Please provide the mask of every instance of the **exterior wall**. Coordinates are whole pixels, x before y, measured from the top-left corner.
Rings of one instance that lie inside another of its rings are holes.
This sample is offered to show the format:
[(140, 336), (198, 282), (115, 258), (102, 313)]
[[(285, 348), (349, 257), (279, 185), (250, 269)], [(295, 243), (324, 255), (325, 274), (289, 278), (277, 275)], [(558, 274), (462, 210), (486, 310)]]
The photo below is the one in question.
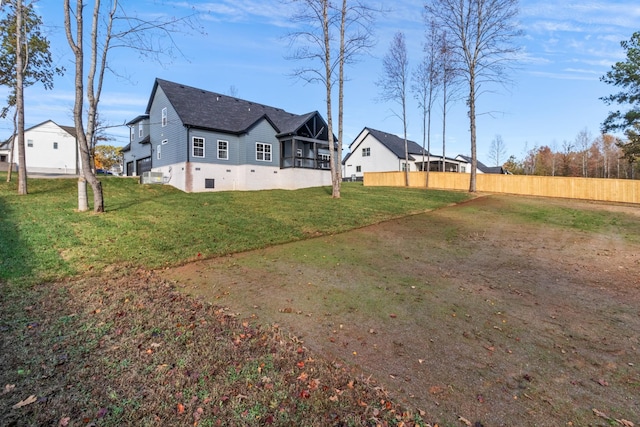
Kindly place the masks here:
[[(238, 165), (227, 166), (218, 164), (196, 163), (192, 162), (152, 168), (156, 172), (162, 172), (164, 182), (186, 192), (240, 191), (264, 190), (269, 189), (287, 189), (292, 190), (302, 188), (331, 185), (331, 176), (327, 171), (319, 170), (294, 168), (284, 169), (272, 166)], [(205, 188), (205, 179), (214, 179), (214, 188)]]
[[(264, 119), (257, 124), (246, 134), (241, 136), (240, 140), (242, 149), (239, 155), (239, 164), (244, 164), (265, 167), (276, 166), (279, 170), (280, 164), (280, 144), (278, 140), (275, 136), (276, 132), (267, 120)], [(256, 151), (256, 143), (271, 144), (271, 161), (267, 161), (257, 160)]]
[[(352, 153), (344, 167), (344, 176), (348, 178), (354, 175), (357, 177), (363, 177), (365, 172), (378, 172), (401, 171), (401, 166), (405, 159), (400, 159), (392, 152), (371, 135), (367, 133), (360, 142), (352, 143)], [(370, 156), (366, 157), (361, 156), (363, 148), (370, 148)], [(413, 161), (409, 161), (411, 171), (415, 171), (416, 167)], [(357, 166), (361, 166), (361, 172), (356, 172)]]
[[(152, 167), (160, 167), (188, 161), (188, 155), (187, 151), (191, 149), (189, 140), (189, 147), (186, 146), (188, 136), (188, 132), (175, 110), (160, 87), (158, 87), (152, 100), (149, 115), (149, 120), (152, 125), (150, 131), (152, 162)], [(162, 126), (162, 112), (163, 108), (167, 108), (167, 115), (166, 126)], [(161, 155), (158, 157), (158, 147), (160, 147)]]
[[(26, 167), (28, 172), (43, 173), (70, 174), (76, 174), (82, 169), (79, 169), (79, 160), (77, 148), (76, 138), (71, 135), (51, 121), (47, 122), (25, 131), (25, 145)], [(19, 163), (17, 148), (14, 154), (14, 162)], [(54, 143), (57, 143), (58, 149), (54, 148)], [(32, 146), (30, 147), (28, 141), (32, 141)]]

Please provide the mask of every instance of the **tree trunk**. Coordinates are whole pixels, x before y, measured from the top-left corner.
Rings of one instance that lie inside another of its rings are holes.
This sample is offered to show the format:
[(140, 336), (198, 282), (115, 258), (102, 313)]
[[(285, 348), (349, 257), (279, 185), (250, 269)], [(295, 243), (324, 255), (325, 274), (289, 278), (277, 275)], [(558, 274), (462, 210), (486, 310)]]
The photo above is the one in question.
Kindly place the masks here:
[(26, 158), (24, 138), (24, 79), (24, 73), (22, 37), (22, 27), (23, 9), (22, 0), (17, 0), (16, 5), (16, 101), (17, 123), (17, 136), (14, 140), (14, 144), (17, 139), (19, 163), (18, 176), (18, 194), (23, 195), (28, 194), (27, 187), (27, 177)]
[(88, 211), (88, 206), (87, 185), (86, 180), (81, 176), (78, 180), (78, 211), (83, 212)]
[(469, 192), (476, 192), (477, 159), (476, 148), (476, 123), (475, 100), (476, 93), (475, 92), (475, 75), (473, 70), (470, 70), (470, 75), (469, 110), (470, 125), (471, 141), (471, 168)]

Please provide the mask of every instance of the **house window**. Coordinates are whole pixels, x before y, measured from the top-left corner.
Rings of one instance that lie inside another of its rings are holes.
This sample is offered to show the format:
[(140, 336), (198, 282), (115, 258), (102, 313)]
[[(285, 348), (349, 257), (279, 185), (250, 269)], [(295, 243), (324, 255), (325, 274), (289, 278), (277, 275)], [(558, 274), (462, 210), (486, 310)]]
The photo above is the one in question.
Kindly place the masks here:
[(163, 139), (161, 142), (162, 145), (164, 145), (168, 143), (168, 139)]
[(222, 159), (227, 160), (228, 158), (228, 141), (220, 140), (218, 140), (218, 159)]
[(321, 162), (321, 167), (325, 169), (328, 169), (330, 165), (330, 155), (328, 154), (319, 154), (319, 158)]
[(139, 133), (138, 131), (139, 137), (140, 138), (144, 137), (143, 136), (143, 128), (142, 123), (139, 123), (138, 127), (139, 129)]
[(408, 166), (408, 164), (404, 162), (402, 162), (402, 166), (401, 170), (404, 172), (405, 171), (410, 170), (410, 166)]
[(461, 171), (462, 173), (466, 173), (466, 166), (462, 165), (464, 166), (461, 166)]
[(161, 145), (158, 145), (157, 148), (157, 159), (160, 160), (161, 158)]
[(272, 148), (271, 144), (260, 143), (256, 143), (256, 160), (259, 161), (271, 162), (272, 158), (272, 152), (271, 148)]
[(356, 172), (361, 172), (361, 166), (356, 166)]
[(27, 140), (27, 146), (29, 147), (33, 147), (33, 140), (29, 140), (31, 139)]
[(168, 126), (167, 125), (167, 107), (164, 107), (162, 110), (162, 119), (161, 117), (162, 127)]
[(135, 137), (135, 131), (134, 127), (131, 127), (130, 132), (130, 141), (133, 141)]
[(207, 189), (211, 189), (215, 188), (215, 179), (209, 178), (205, 178), (205, 188)]
[(370, 149), (368, 146), (367, 148), (363, 148), (362, 151), (362, 157), (369, 157), (370, 155)]
[(56, 150), (58, 149), (58, 142), (53, 142), (53, 149)]
[(205, 139), (201, 137), (193, 137), (192, 142), (192, 153), (193, 157), (205, 157)]
[(296, 149), (296, 157), (302, 157), (303, 150), (301, 148), (297, 148), (299, 149)]

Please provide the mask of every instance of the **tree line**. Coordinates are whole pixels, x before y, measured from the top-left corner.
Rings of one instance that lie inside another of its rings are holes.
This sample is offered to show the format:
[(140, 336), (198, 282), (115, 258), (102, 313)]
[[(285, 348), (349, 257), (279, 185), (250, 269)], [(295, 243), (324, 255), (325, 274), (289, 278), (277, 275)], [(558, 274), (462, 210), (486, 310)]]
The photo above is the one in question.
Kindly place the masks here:
[(525, 147), (522, 159), (512, 155), (501, 165), (510, 173), (520, 175), (556, 176), (596, 178), (640, 179), (640, 165), (636, 162), (630, 162), (625, 156), (623, 148), (626, 142), (610, 134), (600, 134), (595, 137), (585, 128), (579, 132), (573, 141), (564, 141), (560, 144), (554, 142), (549, 145), (535, 145), (530, 148)]

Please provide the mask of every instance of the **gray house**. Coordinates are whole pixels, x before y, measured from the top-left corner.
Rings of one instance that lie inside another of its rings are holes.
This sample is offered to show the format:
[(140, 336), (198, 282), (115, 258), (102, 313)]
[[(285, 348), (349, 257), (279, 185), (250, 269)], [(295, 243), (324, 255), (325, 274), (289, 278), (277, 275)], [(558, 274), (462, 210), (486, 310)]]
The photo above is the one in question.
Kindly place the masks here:
[(130, 142), (123, 150), (125, 176), (136, 176), (148, 171), (161, 173), (163, 182), (187, 192), (231, 190), (290, 189), (331, 185), (327, 123), (317, 111), (302, 115), (293, 114), (280, 109), (156, 78), (145, 113), (130, 121), (128, 125), (131, 131)]

